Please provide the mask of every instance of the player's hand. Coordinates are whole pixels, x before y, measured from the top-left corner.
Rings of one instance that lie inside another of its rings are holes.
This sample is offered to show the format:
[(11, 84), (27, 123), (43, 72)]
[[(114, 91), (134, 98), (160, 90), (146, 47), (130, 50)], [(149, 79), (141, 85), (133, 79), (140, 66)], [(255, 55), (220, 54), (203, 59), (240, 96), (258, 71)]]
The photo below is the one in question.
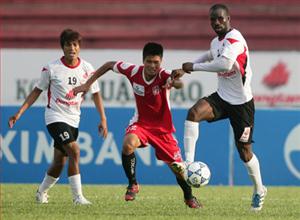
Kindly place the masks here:
[(193, 71), (193, 63), (191, 62), (185, 62), (187, 63), (183, 63), (182, 67), (183, 71), (188, 72), (186, 73), (191, 73), (189, 72)]
[(181, 78), (181, 77), (187, 72), (183, 71), (183, 69), (174, 69), (176, 70), (172, 70), (171, 75), (171, 79), (174, 80)]
[(86, 84), (82, 84), (84, 85), (81, 85), (77, 87), (76, 87), (72, 90), (74, 95), (76, 96), (78, 93), (83, 92), (85, 95), (86, 91), (87, 93), (89, 89), (88, 85), (87, 87)]
[(98, 126), (98, 130), (100, 134), (103, 138), (106, 138), (108, 133), (107, 124), (106, 120), (101, 120), (100, 124)]
[(14, 125), (18, 119), (18, 118), (15, 114), (13, 117), (12, 115), (9, 119), (8, 124), (9, 128), (13, 128)]
[(169, 77), (166, 82), (165, 85), (162, 86), (162, 88), (171, 89), (174, 83), (174, 79), (173, 79), (170, 77)]

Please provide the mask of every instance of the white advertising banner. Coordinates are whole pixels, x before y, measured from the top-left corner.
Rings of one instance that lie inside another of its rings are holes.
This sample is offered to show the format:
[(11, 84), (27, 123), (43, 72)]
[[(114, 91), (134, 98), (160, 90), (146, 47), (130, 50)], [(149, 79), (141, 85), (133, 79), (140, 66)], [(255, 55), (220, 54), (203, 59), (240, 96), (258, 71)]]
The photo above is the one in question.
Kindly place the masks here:
[[(300, 52), (251, 52), (251, 64), (253, 72), (252, 87), (257, 107), (300, 107)], [(39, 78), (43, 65), (62, 56), (62, 50), (44, 49), (1, 49), (1, 105), (21, 105), (26, 97), (34, 87), (36, 82)], [(177, 108), (187, 108), (193, 105), (198, 99), (215, 91), (217, 86), (217, 78), (215, 73), (195, 72), (183, 77), (184, 87), (182, 90), (173, 90), (171, 94), (171, 106)], [(106, 107), (134, 107), (134, 100), (130, 85), (126, 78), (110, 71), (98, 81)], [(142, 50), (81, 50), (81, 57), (91, 63), (96, 69), (107, 61), (122, 60), (138, 64), (142, 63)], [(202, 51), (166, 50), (164, 54), (163, 63), (164, 68), (169, 69), (180, 68), (183, 62), (193, 61)], [(46, 99), (46, 95), (38, 100), (34, 105), (45, 105)], [(89, 106), (93, 105), (89, 95), (83, 105)]]
[(300, 107), (300, 52), (288, 52), (252, 52), (252, 64), (254, 75), (253, 74), (252, 84), (253, 92), (256, 103), (257, 106), (268, 107)]

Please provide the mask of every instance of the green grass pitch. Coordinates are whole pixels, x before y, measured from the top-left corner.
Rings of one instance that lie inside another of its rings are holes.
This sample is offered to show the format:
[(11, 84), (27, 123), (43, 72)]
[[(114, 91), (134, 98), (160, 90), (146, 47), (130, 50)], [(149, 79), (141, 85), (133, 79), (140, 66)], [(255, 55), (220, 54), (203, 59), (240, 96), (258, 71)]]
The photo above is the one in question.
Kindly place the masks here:
[(69, 186), (64, 184), (58, 184), (51, 189), (49, 193), (50, 196), (48, 204), (35, 204), (35, 192), (37, 188), (38, 184), (1, 184), (1, 219), (6, 220), (27, 220), (40, 219), (44, 220), (53, 219), (53, 220), (66, 219), (74, 220), (79, 219), (87, 220), (92, 219), (148, 219), (155, 220), (166, 219), (170, 220), (177, 219), (222, 220), (245, 219), (261, 220), (276, 219), (288, 220), (295, 219), (300, 219), (300, 187), (268, 187), (268, 193), (263, 210), (258, 213), (253, 213), (249, 211), (251, 199), (251, 187), (208, 186), (198, 189), (193, 189), (194, 193), (200, 201), (204, 204), (204, 208), (195, 210), (186, 207), (183, 202), (183, 198), (181, 190), (176, 185), (161, 185), (155, 186), (145, 185), (141, 185), (141, 189), (135, 201), (131, 202), (124, 202), (125, 185), (83, 185), (83, 190), (85, 195), (93, 204), (90, 206), (77, 206), (73, 205)]

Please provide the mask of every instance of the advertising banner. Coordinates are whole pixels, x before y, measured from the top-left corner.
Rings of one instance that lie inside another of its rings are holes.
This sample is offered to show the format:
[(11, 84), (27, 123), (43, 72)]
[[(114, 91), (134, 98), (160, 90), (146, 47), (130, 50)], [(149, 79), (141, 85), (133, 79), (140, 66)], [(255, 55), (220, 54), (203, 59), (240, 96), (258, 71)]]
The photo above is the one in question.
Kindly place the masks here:
[[(12, 129), (8, 129), (6, 122), (9, 116), (16, 111), (17, 107), (2, 107), (1, 134), (1, 182), (22, 183), (37, 183), (41, 181), (53, 157), (53, 143), (44, 125), (44, 107), (34, 107), (28, 110)], [(276, 111), (258, 110), (256, 114), (256, 122), (253, 149), (260, 161), (263, 178), (266, 185), (300, 185), (300, 111)], [(127, 184), (121, 162), (122, 143), (124, 132), (129, 120), (133, 114), (133, 108), (106, 108), (109, 130), (109, 136), (104, 140), (97, 134), (97, 126), (99, 117), (94, 107), (83, 108), (78, 141), (81, 149), (80, 167), (84, 183), (99, 184)], [(196, 159), (207, 163), (211, 170), (212, 176), (210, 184), (215, 185), (223, 184), (250, 185), (250, 181), (245, 168), (234, 148), (234, 157), (230, 158), (230, 131), (229, 122), (226, 120), (210, 124), (203, 121), (200, 126), (200, 137), (197, 143)], [(137, 150), (137, 177), (142, 184), (175, 184), (176, 180), (166, 165), (155, 159), (154, 149), (150, 147)], [(173, 114), (174, 123), (177, 130), (175, 134), (183, 153), (183, 126), (187, 111), (183, 109), (174, 109)], [(65, 167), (60, 182), (67, 183), (66, 173), (67, 168)], [(233, 167), (229, 166), (233, 160)], [(233, 176), (233, 182), (229, 181)]]
[[(252, 88), (257, 108), (300, 108), (300, 61), (300, 52), (252, 52), (250, 61), (253, 72), (252, 83)], [(61, 50), (42, 49), (29, 49), (25, 50), (15, 49), (2, 49), (1, 60), (1, 105), (20, 105), (35, 85), (36, 81), (39, 79), (42, 68), (49, 62), (60, 58), (62, 54)], [(185, 87), (181, 90), (173, 91), (171, 95), (172, 106), (176, 108), (187, 108), (193, 105), (198, 98), (205, 96), (215, 91), (217, 87), (217, 74), (210, 72), (194, 72), (191, 74), (187, 74), (182, 78)], [(110, 71), (98, 80), (104, 101), (107, 107), (135, 107), (134, 100), (130, 86), (127, 80), (123, 77)], [(113, 61), (122, 60), (137, 64), (142, 64), (142, 55), (140, 50), (82, 50), (81, 57), (89, 62), (96, 68), (108, 61)], [(192, 61), (200, 55), (202, 51), (166, 50), (164, 54), (163, 63), (163, 68), (170, 69), (180, 68), (183, 62)], [(37, 101), (35, 105), (44, 105), (47, 96), (45, 96)], [(89, 106), (94, 105), (88, 96), (84, 105)], [(14, 63), (18, 57), (18, 63)]]

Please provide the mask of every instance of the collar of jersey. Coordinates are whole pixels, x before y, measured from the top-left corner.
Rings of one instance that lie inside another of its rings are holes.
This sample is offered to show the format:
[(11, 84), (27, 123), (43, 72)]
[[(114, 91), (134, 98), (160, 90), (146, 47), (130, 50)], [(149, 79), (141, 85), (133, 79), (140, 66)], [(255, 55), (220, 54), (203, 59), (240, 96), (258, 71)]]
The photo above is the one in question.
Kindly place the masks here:
[(145, 76), (144, 69), (146, 68), (143, 68), (142, 75), (144, 82), (148, 85), (149, 85), (154, 82), (154, 81), (156, 78), (158, 74), (155, 75), (155, 77), (152, 77), (154, 78), (149, 81), (147, 81)]
[(62, 56), (61, 59), (60, 59), (63, 64), (67, 67), (73, 69), (79, 66), (81, 62), (81, 60), (78, 56), (78, 61), (76, 65), (74, 66), (68, 65), (65, 61), (64, 56)]

